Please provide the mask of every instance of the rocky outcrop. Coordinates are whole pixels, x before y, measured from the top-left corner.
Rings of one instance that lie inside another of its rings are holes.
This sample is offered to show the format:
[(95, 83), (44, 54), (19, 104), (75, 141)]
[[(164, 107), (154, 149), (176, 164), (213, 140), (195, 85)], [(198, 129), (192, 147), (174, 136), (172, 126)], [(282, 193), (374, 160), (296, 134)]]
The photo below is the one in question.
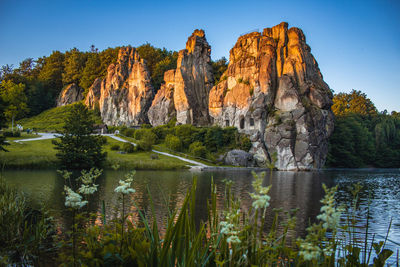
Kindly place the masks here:
[(288, 23), (282, 23), (272, 28), (266, 28), (262, 33), (254, 32), (240, 37), (230, 52), (230, 59), (228, 68), (217, 85), (212, 88), (209, 98), (209, 112), (214, 123), (223, 126), (235, 126), (242, 132), (249, 134), (253, 145), (251, 151), (260, 166), (276, 158), (275, 166), (281, 170), (308, 170), (322, 167), (326, 159), (328, 138), (333, 130), (333, 115), (330, 108), (332, 104), (332, 94), (329, 87), (324, 81), (310, 48), (306, 43), (304, 33), (298, 28), (288, 28)]
[(209, 92), (213, 85), (213, 79), (210, 52), (211, 54), (211, 49), (207, 41), (203, 30), (195, 30), (186, 43), (186, 49), (180, 51), (179, 54), (175, 76), (174, 101), (176, 112), (177, 122), (184, 124), (205, 125), (209, 124), (208, 101)]
[(227, 154), (224, 159), (224, 163), (228, 165), (246, 167), (252, 167), (254, 166), (254, 162), (253, 155), (245, 151), (241, 150), (232, 150), (227, 153)]
[(154, 97), (154, 90), (151, 84), (149, 72), (143, 59), (140, 58), (135, 48), (129, 47), (122, 47), (119, 52), (116, 64), (111, 64), (108, 68), (106, 77), (102, 81), (96, 80), (89, 91), (88, 95), (85, 102), (92, 107), (98, 103), (102, 119), (105, 124), (112, 125), (135, 125), (148, 122), (147, 112)]
[(156, 95), (149, 112), (149, 117), (150, 123), (154, 126), (164, 124), (176, 116), (177, 122), (181, 124), (209, 125), (208, 102), (209, 92), (213, 85), (213, 79), (210, 53), (211, 49), (207, 41), (203, 30), (195, 30), (186, 43), (186, 48), (180, 51), (178, 57), (176, 70), (167, 71), (164, 76), (164, 83)]
[(70, 104), (83, 100), (83, 90), (78, 86), (74, 83), (72, 83), (64, 88), (61, 92), (57, 100), (56, 105), (58, 106), (62, 106)]
[(176, 117), (176, 112), (174, 103), (174, 99), (175, 75), (175, 70), (169, 70), (164, 73), (164, 81), (156, 95), (148, 112), (149, 122), (154, 126), (163, 125), (168, 123), (172, 118)]
[(90, 88), (89, 87), (88, 93), (85, 99), (85, 105), (93, 109), (95, 108), (96, 104), (98, 104), (100, 99), (102, 82), (102, 79), (98, 78), (96, 78), (94, 82)]

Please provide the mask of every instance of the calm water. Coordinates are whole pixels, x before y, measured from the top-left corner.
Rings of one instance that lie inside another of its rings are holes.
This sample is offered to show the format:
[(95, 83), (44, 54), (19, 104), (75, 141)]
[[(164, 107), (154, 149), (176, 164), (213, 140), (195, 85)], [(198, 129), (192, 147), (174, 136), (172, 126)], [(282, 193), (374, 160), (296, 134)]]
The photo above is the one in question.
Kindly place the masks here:
[[(329, 186), (339, 185), (338, 200), (342, 205), (350, 205), (352, 198), (348, 186), (359, 182), (363, 187), (360, 196), (360, 205), (364, 208), (368, 206), (368, 199), (370, 199), (370, 232), (377, 233), (376, 239), (383, 240), (392, 219), (388, 246), (396, 251), (400, 247), (394, 243), (400, 243), (400, 169), (394, 170), (338, 170), (315, 172), (274, 172), (265, 176), (264, 185), (273, 184), (270, 192), (271, 204), (267, 212), (268, 216), (267, 227), (272, 221), (272, 208), (282, 208), (286, 210), (298, 208), (296, 230), (292, 235), (304, 235), (309, 222), (314, 220), (320, 209), (320, 200), (324, 194), (322, 187), (322, 182)], [(196, 208), (198, 220), (206, 220), (207, 200), (210, 195), (210, 187), (212, 176), (217, 186), (218, 204), (222, 209), (224, 198), (224, 185), (223, 180), (227, 178), (234, 182), (232, 189), (236, 196), (240, 196), (242, 208), (246, 211), (251, 205), (251, 200), (248, 193), (252, 191), (251, 183), (253, 179), (250, 171), (244, 170), (228, 171), (193, 172), (187, 171), (137, 171), (132, 187), (136, 189), (136, 193), (132, 195), (140, 210), (149, 214), (151, 213), (149, 197), (149, 191), (154, 202), (156, 219), (161, 223), (166, 216), (168, 208), (179, 208), (183, 201), (185, 194), (190, 187), (194, 176), (198, 177)], [(63, 180), (55, 171), (6, 171), (3, 175), (9, 183), (22, 189), (32, 198), (34, 208), (44, 205), (50, 208), (61, 226), (67, 225), (71, 215), (64, 209)], [(108, 219), (112, 219), (115, 213), (113, 207), (118, 205), (120, 200), (114, 190), (126, 172), (118, 171), (108, 171), (98, 181), (99, 185), (99, 192), (94, 197), (89, 207), (91, 211), (101, 211), (101, 201), (105, 201)], [(127, 207), (132, 214), (131, 219), (137, 220), (138, 214), (134, 206)], [(361, 229), (367, 222), (360, 219), (358, 223)]]

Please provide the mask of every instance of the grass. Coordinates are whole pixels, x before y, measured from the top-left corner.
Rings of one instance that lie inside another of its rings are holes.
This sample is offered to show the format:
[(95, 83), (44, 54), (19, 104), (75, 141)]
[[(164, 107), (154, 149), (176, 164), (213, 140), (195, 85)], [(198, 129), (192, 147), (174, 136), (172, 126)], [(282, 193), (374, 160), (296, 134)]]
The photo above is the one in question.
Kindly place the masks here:
[[(218, 165), (207, 160), (203, 160), (189, 155), (181, 152), (170, 151), (172, 150), (168, 149), (164, 143), (160, 144), (158, 144), (153, 146), (153, 150), (154, 149), (161, 152), (165, 152), (173, 155), (182, 157), (188, 159), (192, 160), (211, 166), (221, 166), (223, 165)], [(137, 142), (139, 142), (137, 140), (133, 138), (120, 135), (119, 136), (119, 137), (125, 140), (136, 143)]]
[[(10, 152), (0, 152), (0, 163), (6, 169), (36, 169), (57, 168), (56, 150), (53, 147), (52, 140), (38, 140), (18, 143), (12, 142), (5, 148)], [(113, 164), (117, 164), (124, 169), (135, 169), (139, 170), (143, 169), (162, 170), (182, 169), (187, 168), (188, 163), (180, 160), (162, 155), (158, 155), (158, 159), (151, 159), (152, 152), (137, 152), (129, 154), (121, 154), (110, 149), (113, 144), (118, 144), (122, 148), (123, 143), (107, 137), (107, 143), (104, 147), (104, 150), (107, 151), (107, 158), (104, 168), (109, 169)]]
[(6, 140), (9, 141), (13, 141), (17, 140), (26, 139), (37, 138), (41, 136), (37, 134), (33, 134), (31, 133), (29, 134), (25, 132), (21, 132), (21, 136), (19, 137), (7, 137)]
[(107, 160), (106, 167), (111, 167), (112, 165), (117, 163), (121, 168), (128, 169), (137, 169), (135, 170), (143, 169), (166, 170), (181, 169), (188, 168), (189, 163), (182, 161), (178, 159), (158, 154), (157, 153), (158, 159), (152, 159), (151, 156), (155, 152), (143, 152), (143, 151), (126, 154), (121, 154), (116, 151), (111, 150), (111, 145), (118, 144), (122, 148), (123, 143), (114, 139), (107, 137), (107, 145), (105, 146), (107, 153)]
[[(38, 131), (54, 131), (61, 130), (64, 124), (65, 119), (75, 104), (71, 104), (65, 106), (57, 107), (47, 110), (34, 117), (26, 118), (20, 120), (15, 123), (22, 125), (25, 129), (29, 128)], [(96, 123), (101, 123), (101, 119), (94, 111), (93, 114), (95, 117)]]

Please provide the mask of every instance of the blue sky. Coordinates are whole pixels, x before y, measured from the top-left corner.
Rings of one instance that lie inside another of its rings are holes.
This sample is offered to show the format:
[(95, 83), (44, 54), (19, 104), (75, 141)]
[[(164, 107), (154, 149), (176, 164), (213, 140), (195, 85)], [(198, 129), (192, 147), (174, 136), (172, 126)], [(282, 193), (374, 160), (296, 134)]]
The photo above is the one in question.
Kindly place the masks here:
[(238, 1), (234, 0), (226, 1), (132, 1), (56, 0), (42, 1), (0, 0), (0, 65), (13, 64), (15, 68), (25, 58), (47, 56), (54, 50), (66, 51), (74, 47), (86, 51), (92, 43), (101, 50), (110, 47), (129, 44), (135, 46), (148, 42), (155, 46), (175, 50), (183, 49), (188, 36), (197, 28), (204, 28), (208, 41), (212, 48), (212, 58), (217, 59), (223, 56), (228, 58), (230, 50), (240, 35), (250, 31), (273, 26), (287, 20), (290, 27), (298, 27), (303, 30), (325, 80), (335, 92), (348, 92), (353, 89), (364, 91), (380, 110), (400, 110), (400, 0), (328, 1)]

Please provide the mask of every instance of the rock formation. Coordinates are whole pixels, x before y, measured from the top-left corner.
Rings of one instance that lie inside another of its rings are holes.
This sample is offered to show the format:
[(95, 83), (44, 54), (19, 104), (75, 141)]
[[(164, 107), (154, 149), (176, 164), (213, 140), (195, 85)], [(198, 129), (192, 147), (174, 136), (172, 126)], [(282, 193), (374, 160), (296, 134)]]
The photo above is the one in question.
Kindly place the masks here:
[(175, 70), (169, 70), (164, 73), (164, 81), (156, 95), (148, 112), (149, 122), (154, 126), (167, 124), (172, 118), (176, 116), (176, 112), (174, 103), (174, 99), (175, 75)]
[(57, 100), (56, 105), (58, 106), (62, 106), (70, 104), (83, 100), (83, 90), (74, 83), (72, 83), (64, 88), (61, 92)]
[(135, 48), (129, 47), (122, 47), (119, 52), (117, 62), (108, 66), (107, 75), (102, 81), (96, 80), (89, 90), (85, 103), (92, 108), (98, 103), (103, 122), (110, 125), (135, 125), (143, 123), (148, 123), (147, 112), (150, 106), (154, 96), (154, 90), (151, 84), (149, 72), (145, 63), (139, 56)]
[(277, 160), (275, 164), (279, 170), (308, 170), (322, 167), (326, 159), (328, 138), (333, 129), (333, 115), (330, 108), (332, 104), (332, 94), (329, 87), (324, 81), (310, 48), (306, 43), (304, 33), (298, 28), (288, 28), (288, 23), (282, 23), (272, 28), (265, 28), (263, 33), (253, 32), (240, 37), (230, 52), (230, 59), (228, 68), (217, 85), (212, 88), (209, 98), (209, 112), (214, 123), (223, 126), (236, 126), (240, 131), (250, 135), (253, 146), (250, 151), (260, 165), (272, 160), (276, 154)]
[(253, 155), (245, 151), (241, 150), (230, 150), (226, 155), (224, 159), (224, 163), (228, 165), (246, 167), (253, 167), (254, 165)]
[(85, 105), (91, 108), (94, 108), (99, 102), (101, 93), (102, 79), (98, 78), (96, 78), (94, 82), (91, 86), (88, 91), (88, 93), (85, 99)]
[[(208, 102), (208, 96), (213, 84), (213, 79), (210, 53), (211, 49), (207, 41), (203, 30), (195, 30), (189, 38), (186, 44), (186, 49), (180, 50), (177, 62), (177, 69), (174, 71), (169, 71), (165, 74), (164, 79), (165, 83), (158, 92), (152, 104), (149, 115), (152, 126), (163, 124), (168, 121), (175, 115), (178, 123), (184, 124), (205, 125), (209, 125)], [(173, 112), (167, 112), (169, 110)]]

